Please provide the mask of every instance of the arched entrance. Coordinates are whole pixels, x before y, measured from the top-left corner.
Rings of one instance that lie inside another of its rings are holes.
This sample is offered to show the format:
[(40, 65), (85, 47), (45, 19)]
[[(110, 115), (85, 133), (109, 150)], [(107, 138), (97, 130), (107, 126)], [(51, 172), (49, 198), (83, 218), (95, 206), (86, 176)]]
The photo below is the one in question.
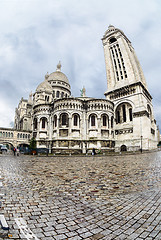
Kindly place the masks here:
[(123, 152), (127, 151), (127, 149), (126, 145), (122, 145), (121, 148), (121, 152)]
[(8, 149), (10, 150), (14, 147), (12, 143), (7, 141), (2, 141), (1, 143), (0, 141), (0, 145), (5, 145), (7, 148)]
[(18, 146), (19, 149), (21, 153), (29, 153), (29, 144), (24, 143), (20, 143)]

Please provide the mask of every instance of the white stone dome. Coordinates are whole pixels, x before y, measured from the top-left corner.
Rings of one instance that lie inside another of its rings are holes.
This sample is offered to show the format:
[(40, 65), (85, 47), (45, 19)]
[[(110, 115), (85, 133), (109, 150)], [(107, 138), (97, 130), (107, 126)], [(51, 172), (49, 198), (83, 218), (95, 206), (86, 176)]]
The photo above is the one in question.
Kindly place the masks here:
[(56, 80), (61, 81), (62, 81), (68, 84), (69, 84), (69, 82), (67, 76), (63, 73), (61, 71), (61, 63), (59, 62), (57, 66), (57, 70), (49, 75), (47, 80), (50, 81), (58, 81)]
[(57, 80), (65, 82), (68, 84), (69, 84), (69, 83), (68, 79), (64, 73), (56, 71), (56, 72), (51, 73), (48, 78), (48, 81), (52, 81)]
[(42, 91), (52, 92), (53, 91), (51, 86), (47, 80), (46, 79), (41, 83), (39, 84), (36, 90), (36, 92), (41, 92), (39, 91), (44, 92)]

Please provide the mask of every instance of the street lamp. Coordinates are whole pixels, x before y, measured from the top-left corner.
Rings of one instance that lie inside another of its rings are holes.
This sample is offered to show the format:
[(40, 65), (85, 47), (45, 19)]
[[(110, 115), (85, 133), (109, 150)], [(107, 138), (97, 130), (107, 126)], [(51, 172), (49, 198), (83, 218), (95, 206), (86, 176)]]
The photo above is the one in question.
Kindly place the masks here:
[(141, 154), (142, 152), (142, 140), (143, 136), (141, 136)]

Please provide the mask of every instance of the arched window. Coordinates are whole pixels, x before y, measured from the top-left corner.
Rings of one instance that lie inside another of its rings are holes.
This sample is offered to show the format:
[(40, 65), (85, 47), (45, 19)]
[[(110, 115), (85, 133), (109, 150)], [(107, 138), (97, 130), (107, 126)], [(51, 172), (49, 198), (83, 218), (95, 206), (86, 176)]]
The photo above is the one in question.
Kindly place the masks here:
[(19, 132), (17, 135), (17, 138), (19, 138)]
[(129, 108), (129, 120), (132, 121), (132, 108)]
[(126, 122), (126, 108), (124, 103), (122, 107), (123, 115), (123, 122)]
[(111, 118), (111, 128), (113, 128), (113, 115)]
[(62, 114), (62, 125), (66, 125), (67, 123), (67, 114)]
[(11, 138), (13, 138), (13, 133), (11, 133)]
[(57, 116), (55, 114), (54, 119), (54, 127), (57, 127)]
[(8, 136), (10, 139), (10, 133), (9, 131)]
[(46, 118), (44, 116), (42, 119), (42, 126), (41, 124), (42, 129), (45, 129), (46, 125)]
[(148, 103), (147, 108), (149, 114), (149, 118), (152, 120), (152, 113), (151, 108)]
[(60, 92), (58, 91), (57, 90), (56, 97), (59, 98)]
[(45, 101), (48, 102), (49, 102), (49, 96), (46, 95), (45, 97)]
[(107, 126), (107, 116), (105, 115), (104, 114), (102, 119), (103, 121), (103, 126)]
[(74, 126), (78, 126), (78, 116), (76, 114), (74, 115), (73, 124)]
[(34, 118), (34, 130), (37, 130), (37, 118)]
[(120, 123), (120, 111), (118, 109), (116, 112), (116, 123)]
[(127, 151), (127, 149), (126, 145), (122, 145), (120, 150), (122, 151), (120, 152)]
[(96, 124), (95, 115), (92, 115), (91, 118), (91, 126), (96, 126)]
[(53, 98), (55, 98), (55, 91), (53, 91)]
[(127, 122), (129, 122), (133, 120), (132, 113), (132, 106), (128, 103), (123, 103), (121, 104), (117, 107), (115, 112), (116, 124)]
[(116, 38), (112, 37), (109, 42), (111, 43), (109, 44), (116, 42), (118, 40)]
[(61, 95), (62, 99), (64, 96), (64, 92), (62, 92)]

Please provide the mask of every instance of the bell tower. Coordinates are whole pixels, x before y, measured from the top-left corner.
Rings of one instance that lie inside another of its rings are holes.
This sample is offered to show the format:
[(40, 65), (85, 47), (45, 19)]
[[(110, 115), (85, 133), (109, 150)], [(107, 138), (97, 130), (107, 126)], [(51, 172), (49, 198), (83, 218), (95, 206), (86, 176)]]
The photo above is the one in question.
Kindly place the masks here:
[(105, 33), (102, 39), (104, 48), (105, 61), (106, 65), (106, 73), (108, 81), (108, 90), (114, 90), (123, 86), (125, 86), (133, 83), (140, 82), (146, 87), (147, 87), (145, 78), (139, 62), (137, 58), (134, 50), (132, 46), (130, 41), (121, 30), (118, 29), (111, 25), (110, 25), (108, 29)]
[(140, 64), (133, 48), (130, 41), (122, 31), (110, 25), (104, 35), (102, 39), (104, 51), (106, 71), (107, 81), (107, 85), (108, 89), (105, 93), (106, 98), (114, 103), (115, 119), (115, 131), (116, 147), (121, 148), (121, 146), (125, 146), (130, 149), (140, 148), (141, 149), (149, 149), (156, 148), (157, 144), (157, 137), (156, 122), (153, 113), (152, 98), (147, 88), (147, 84)]

